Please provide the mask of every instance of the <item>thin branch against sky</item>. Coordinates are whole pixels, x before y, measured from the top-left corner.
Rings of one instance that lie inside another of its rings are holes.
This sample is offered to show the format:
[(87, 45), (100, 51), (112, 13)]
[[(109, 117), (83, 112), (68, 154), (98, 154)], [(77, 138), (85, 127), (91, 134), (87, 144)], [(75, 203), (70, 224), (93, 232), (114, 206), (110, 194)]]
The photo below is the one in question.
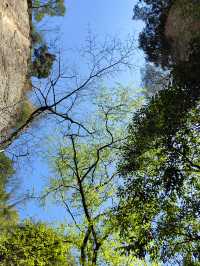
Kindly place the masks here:
[[(67, 3), (67, 11), (64, 18), (48, 18), (48, 26), (54, 28), (58, 25), (60, 29), (58, 40), (59, 45), (62, 52), (68, 51), (68, 57), (62, 57), (63, 65), (67, 66), (72, 63), (69, 61), (73, 59), (75, 50), (77, 51), (84, 43), (88, 34), (88, 27), (101, 41), (107, 36), (112, 36), (121, 38), (122, 40), (126, 39), (128, 35), (134, 35), (136, 39), (138, 34), (142, 27), (141, 23), (132, 22), (132, 9), (135, 1), (128, 1), (125, 3), (121, 0), (116, 1), (112, 0), (108, 1), (97, 1), (94, 3), (88, 0), (84, 2), (80, 0), (78, 1), (70, 1)], [(37, 187), (41, 187), (43, 182), (40, 177), (51, 174), (47, 164), (46, 167), (44, 161), (41, 164), (41, 159), (34, 156), (34, 166), (28, 181), (24, 180), (23, 187), (24, 185), (24, 190), (32, 188), (34, 183)], [(35, 216), (37, 213), (37, 217), (45, 220), (52, 221), (58, 218), (54, 208), (52, 206), (48, 207), (48, 213), (41, 209), (29, 202), (26, 209), (24, 208), (20, 210), (21, 218), (25, 218), (32, 209), (30, 216)], [(122, 84), (123, 80), (126, 84), (130, 84), (136, 87), (140, 85), (140, 71), (139, 66), (143, 64), (143, 53), (138, 52), (134, 55), (138, 65), (133, 74), (127, 73), (122, 73), (118, 76)], [(44, 132), (39, 126), (33, 131), (36, 138), (42, 135)], [(54, 37), (53, 32), (48, 32), (45, 36), (47, 35), (48, 39), (53, 41)], [(48, 130), (45, 129), (46, 133), (49, 132), (51, 135), (53, 131), (47, 120), (47, 126)], [(22, 168), (17, 174), (23, 177), (25, 174)], [(80, 58), (76, 57), (76, 61)]]

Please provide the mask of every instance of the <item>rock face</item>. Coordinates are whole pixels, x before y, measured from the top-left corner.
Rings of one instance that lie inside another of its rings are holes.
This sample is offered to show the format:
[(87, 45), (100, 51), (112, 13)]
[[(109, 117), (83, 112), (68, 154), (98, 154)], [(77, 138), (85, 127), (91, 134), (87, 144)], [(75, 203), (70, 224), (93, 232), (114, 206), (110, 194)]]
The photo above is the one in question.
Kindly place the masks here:
[(190, 42), (196, 37), (200, 38), (200, 6), (199, 1), (191, 0), (176, 0), (172, 6), (169, 12), (165, 27), (165, 35), (171, 44), (173, 56), (176, 61), (187, 61), (190, 49)]
[(31, 45), (29, 36), (30, 34), (30, 27), (27, 0), (0, 0), (0, 127), (1, 137), (3, 136), (3, 132), (6, 132), (14, 123), (17, 117), (18, 110), (20, 109), (20, 105), (27, 86), (27, 80), (28, 62), (30, 58), (30, 45)]

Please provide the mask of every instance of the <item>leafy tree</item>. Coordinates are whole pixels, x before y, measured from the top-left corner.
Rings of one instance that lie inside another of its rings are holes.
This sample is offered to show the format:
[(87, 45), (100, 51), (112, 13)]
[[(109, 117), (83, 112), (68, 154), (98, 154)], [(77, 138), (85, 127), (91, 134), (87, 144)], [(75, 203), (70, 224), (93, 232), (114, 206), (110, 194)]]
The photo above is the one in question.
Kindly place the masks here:
[(112, 208), (116, 206), (117, 200), (116, 192), (117, 188), (118, 172), (116, 168), (116, 162), (118, 158), (118, 149), (125, 137), (122, 129), (126, 125), (130, 110), (139, 104), (139, 101), (134, 98), (127, 89), (120, 88), (116, 90), (113, 89), (112, 95), (105, 90), (99, 96), (96, 104), (97, 117), (90, 117), (86, 120), (88, 123), (89, 132), (85, 132), (80, 128), (76, 129), (72, 128), (71, 132), (64, 133), (63, 143), (60, 148), (54, 162), (55, 172), (55, 176), (50, 178), (50, 184), (42, 197), (43, 199), (52, 194), (56, 204), (62, 204), (67, 211), (66, 222), (63, 226), (67, 233), (67, 239), (71, 242), (76, 253), (77, 264), (86, 265), (135, 265), (136, 259), (132, 256), (126, 256), (121, 254), (121, 243), (119, 234), (119, 230), (113, 230), (114, 219), (112, 217)]
[(10, 195), (11, 194), (6, 191), (6, 189), (11, 177), (14, 173), (13, 165), (11, 160), (2, 152), (0, 152), (0, 230), (1, 230), (7, 226), (10, 226), (18, 221), (18, 216), (16, 211), (13, 207), (9, 205)]
[(17, 120), (15, 124), (15, 127), (18, 128), (29, 118), (30, 114), (34, 111), (34, 107), (32, 103), (25, 97), (22, 101), (21, 104), (20, 110)]
[(37, 48), (37, 47), (42, 45), (43, 43), (44, 45), (44, 40), (42, 34), (36, 29), (36, 25), (32, 24), (31, 31), (31, 38), (32, 48)]
[(168, 12), (170, 8), (175, 1), (176, 0), (140, 0), (136, 6), (135, 4), (133, 19), (139, 19), (144, 21), (146, 25), (139, 38), (140, 48), (142, 48), (147, 56), (147, 60), (163, 67), (170, 67), (172, 63), (171, 53), (171, 49), (170, 44), (166, 37), (164, 33), (165, 29), (165, 23), (167, 18)]
[(32, 64), (32, 68), (31, 75), (36, 77), (40, 79), (42, 78), (46, 78), (50, 75), (52, 68), (54, 60), (55, 62), (56, 57), (55, 55), (48, 52), (48, 47), (45, 45), (43, 45), (38, 48), (35, 48), (34, 51), (34, 58)]
[[(166, 145), (165, 141), (161, 138), (156, 139), (151, 143), (148, 138), (145, 148), (143, 145), (146, 140), (142, 137), (139, 143), (134, 131), (135, 127), (130, 129), (127, 145), (124, 149), (124, 158), (121, 167), (125, 183), (120, 192), (122, 196), (120, 205), (118, 211), (118, 220), (122, 229), (122, 233), (127, 239), (127, 243), (126, 250), (130, 250), (136, 255), (140, 257), (150, 254), (152, 259), (159, 258), (165, 262), (175, 262), (176, 260), (184, 265), (199, 265), (200, 258), (199, 255), (199, 216), (200, 212), (199, 205), (199, 181), (200, 165), (199, 156), (200, 152), (199, 145), (200, 138), (199, 133), (199, 123), (197, 122), (199, 115), (199, 110), (194, 108), (187, 116), (187, 120), (183, 128), (179, 129), (173, 137), (173, 142)], [(138, 150), (142, 144), (141, 152)]]
[[(170, 264), (189, 265), (199, 265), (200, 257), (199, 234), (200, 230), (199, 225), (199, 195), (200, 191), (199, 182), (200, 165), (199, 156), (199, 142), (200, 138), (199, 131), (199, 112), (200, 90), (199, 54), (200, 50), (199, 39), (195, 37), (191, 43), (191, 48), (187, 62), (174, 64), (170, 73), (171, 77), (169, 85), (163, 90), (158, 91), (147, 104), (135, 113), (129, 127), (127, 141), (122, 148), (122, 156), (119, 171), (124, 179), (124, 183), (119, 191), (121, 199), (117, 212), (117, 224), (121, 229), (121, 233), (124, 238), (124, 250), (142, 258), (149, 254), (153, 260), (157, 259)], [(147, 2), (147, 11), (150, 12), (148, 4), (152, 10), (158, 6), (151, 1)], [(160, 6), (163, 10), (164, 1)], [(162, 58), (162, 50), (160, 54)]]
[(32, 9), (33, 15), (35, 20), (39, 22), (40, 21), (46, 16), (64, 16), (65, 12), (65, 5), (64, 0), (32, 0)]
[(32, 45), (34, 49), (33, 50), (33, 61), (31, 67), (31, 75), (40, 79), (43, 78), (47, 78), (50, 74), (52, 67), (56, 57), (55, 55), (49, 52), (48, 53), (48, 48), (42, 36), (36, 28), (36, 25), (35, 20), (37, 22), (41, 21), (45, 16), (64, 16), (65, 12), (65, 5), (64, 0), (32, 0), (32, 3), (30, 7), (35, 21), (32, 24), (31, 31)]
[(46, 265), (54, 265), (67, 266), (74, 265), (69, 254), (69, 245), (66, 238), (61, 234), (44, 224), (40, 223), (35, 224), (27, 220), (25, 223), (17, 225), (7, 230), (4, 234), (0, 236), (0, 265), (27, 265), (29, 266), (40, 265), (48, 266)]
[(142, 83), (142, 89), (143, 87), (145, 97), (148, 99), (152, 98), (158, 91), (162, 90), (167, 88), (169, 83), (170, 83), (170, 76), (168, 72), (166, 70), (165, 72), (159, 68), (156, 67), (152, 64), (146, 63), (146, 65), (141, 69)]
[(10, 176), (14, 174), (14, 170), (12, 165), (12, 161), (2, 152), (0, 152), (0, 176), (1, 182), (0, 182), (2, 186), (2, 191), (4, 188), (4, 186), (7, 180)]
[(121, 228), (121, 232), (127, 241), (124, 249), (132, 252), (139, 257), (143, 257), (148, 254), (154, 259), (158, 258), (164, 262), (168, 262), (172, 264), (177, 261), (182, 265), (199, 265), (200, 258), (199, 255), (199, 217), (200, 211), (199, 206), (199, 175), (200, 171), (199, 150), (199, 142), (200, 138), (199, 131), (199, 91), (199, 62), (198, 58), (199, 48), (199, 43), (194, 49), (187, 64), (177, 64), (173, 72), (173, 78), (172, 82), (167, 89), (159, 91), (149, 102), (148, 104), (136, 112), (129, 127), (129, 133), (126, 144), (122, 148), (123, 152), (120, 167), (120, 172), (124, 179), (124, 184), (120, 189), (121, 200), (118, 210), (118, 224)]

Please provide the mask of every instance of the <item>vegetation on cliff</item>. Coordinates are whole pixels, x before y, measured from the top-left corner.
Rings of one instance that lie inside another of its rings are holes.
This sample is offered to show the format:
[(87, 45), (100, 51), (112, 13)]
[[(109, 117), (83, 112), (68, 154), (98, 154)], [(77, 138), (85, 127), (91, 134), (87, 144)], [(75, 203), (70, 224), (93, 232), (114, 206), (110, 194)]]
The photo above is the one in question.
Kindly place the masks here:
[[(121, 231), (122, 236), (126, 239), (125, 251), (130, 252), (141, 258), (150, 255), (151, 259), (175, 265), (199, 265), (200, 257), (199, 249), (200, 237), (199, 217), (200, 213), (199, 204), (199, 175), (200, 171), (199, 120), (200, 80), (199, 65), (200, 41), (197, 36), (190, 40), (190, 45), (187, 50), (186, 56), (181, 58), (174, 57), (174, 43), (169, 40), (165, 34), (167, 20), (172, 8), (180, 8), (184, 12), (196, 7), (196, 13), (188, 13), (198, 23), (200, 18), (199, 3), (186, 2), (180, 7), (180, 1), (139, 1), (147, 4), (144, 6), (135, 8), (135, 17), (144, 19), (147, 24), (140, 38), (140, 44), (147, 56), (147, 60), (168, 69), (168, 83), (164, 83), (163, 89), (155, 90), (151, 98), (148, 98), (147, 104), (136, 112), (128, 129), (127, 143), (122, 148), (122, 156), (119, 170), (124, 179), (124, 183), (119, 192), (121, 200), (117, 210), (117, 218)], [(158, 72), (158, 79), (161, 73)], [(180, 38), (177, 33), (176, 38)], [(186, 26), (185, 31), (189, 30)]]
[(32, 0), (31, 7), (30, 7), (32, 11), (32, 19), (33, 17), (32, 24), (31, 36), (32, 40), (32, 50), (33, 50), (31, 70), (30, 71), (30, 75), (39, 79), (46, 78), (50, 75), (56, 56), (55, 54), (50, 53), (48, 46), (44, 39), (37, 29), (37, 23), (39, 22), (47, 16), (64, 16), (66, 10), (64, 2), (64, 0), (56, 0), (54, 1), (50, 0), (46, 1), (38, 0)]
[(32, 0), (31, 9), (32, 7), (32, 14), (34, 19), (39, 22), (40, 21), (46, 16), (64, 16), (66, 9), (65, 5), (64, 0)]
[(12, 162), (5, 154), (2, 150), (0, 153), (0, 231), (6, 227), (8, 228), (14, 224), (18, 221), (18, 216), (17, 211), (13, 208), (15, 207), (10, 205), (10, 199), (11, 195), (7, 190), (7, 186), (12, 177), (13, 173), (14, 175), (14, 170)]
[[(0, 241), (0, 264), (5, 265), (71, 265), (91, 266), (100, 265), (124, 266), (145, 265), (149, 262), (153, 265), (200, 265), (200, 184), (199, 180), (200, 164), (199, 106), (200, 102), (200, 41), (199, 34), (191, 34), (190, 29), (192, 25), (198, 28), (200, 16), (200, 5), (198, 1), (160, 0), (140, 0), (134, 9), (134, 19), (142, 19), (146, 24), (140, 36), (140, 46), (146, 54), (146, 65), (142, 72), (142, 81), (143, 89), (134, 94), (132, 88), (119, 85), (108, 89), (101, 84), (109, 78), (132, 66), (130, 62), (134, 47), (131, 39), (124, 45), (118, 40), (105, 41), (102, 46), (89, 35), (86, 45), (82, 50), (88, 66), (85, 76), (78, 75), (76, 71), (62, 72), (62, 62), (60, 57), (56, 58), (38, 32), (36, 23), (47, 16), (64, 15), (64, 0), (35, 0), (31, 2), (34, 26), (32, 32), (33, 50), (31, 72), (33, 77), (39, 79), (38, 85), (34, 89), (39, 105), (34, 109), (25, 101), (16, 129), (6, 142), (11, 143), (32, 122), (42, 114), (56, 117), (61, 129), (56, 140), (51, 135), (50, 144), (54, 145), (50, 163), (52, 170), (49, 179), (40, 195), (36, 197), (43, 206), (50, 200), (67, 212), (64, 221), (57, 229), (42, 222), (24, 221), (19, 222), (16, 211), (9, 203), (9, 194), (6, 189), (6, 185), (13, 172), (11, 161), (0, 152), (0, 168), (2, 212), (0, 212), (0, 220), (7, 222), (10, 216), (10, 224), (2, 223)], [(79, 103), (85, 101), (88, 107), (88, 94), (90, 103), (88, 112), (82, 110)], [(54, 62), (59, 64), (55, 76), (50, 74)], [(181, 22), (184, 17), (189, 18), (182, 29)], [(181, 51), (180, 39), (184, 41), (185, 47)], [(179, 27), (173, 27), (175, 19)]]

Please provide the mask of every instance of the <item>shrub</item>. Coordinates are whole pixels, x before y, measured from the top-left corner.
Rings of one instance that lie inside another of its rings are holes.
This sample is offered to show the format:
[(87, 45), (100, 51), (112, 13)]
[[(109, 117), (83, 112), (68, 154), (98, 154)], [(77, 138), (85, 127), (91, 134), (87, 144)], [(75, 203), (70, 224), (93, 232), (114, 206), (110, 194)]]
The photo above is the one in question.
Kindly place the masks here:
[(63, 266), (68, 266), (72, 265), (71, 258), (69, 254), (69, 244), (66, 244), (64, 236), (60, 234), (53, 229), (42, 223), (37, 223), (37, 224), (27, 221), (23, 224), (15, 226), (11, 229), (3, 234), (0, 239), (0, 265), (13, 265), (17, 266), (20, 265), (33, 266), (37, 265), (44, 266), (52, 265)]
[(32, 64), (31, 75), (40, 79), (42, 78), (46, 78), (50, 75), (53, 64), (56, 58), (56, 56), (55, 55), (48, 52), (48, 48), (47, 45), (43, 45), (38, 48), (35, 48), (34, 51), (33, 60)]
[(3, 152), (0, 152), (0, 204), (0, 230), (4, 229), (3, 228), (11, 226), (17, 222), (18, 218), (18, 214), (14, 208), (9, 207), (9, 203), (8, 202), (10, 198), (10, 194), (6, 191), (6, 187), (8, 183), (10, 178), (14, 173), (15, 172), (13, 166), (12, 160), (6, 156)]
[(20, 128), (27, 120), (30, 116), (34, 109), (34, 107), (31, 102), (27, 99), (24, 99), (22, 103), (20, 113), (18, 119), (17, 119), (15, 127), (18, 128)]
[(0, 184), (1, 186), (5, 183), (8, 177), (14, 174), (14, 168), (13, 170), (12, 160), (6, 156), (3, 152), (0, 152), (0, 181), (1, 179)]

